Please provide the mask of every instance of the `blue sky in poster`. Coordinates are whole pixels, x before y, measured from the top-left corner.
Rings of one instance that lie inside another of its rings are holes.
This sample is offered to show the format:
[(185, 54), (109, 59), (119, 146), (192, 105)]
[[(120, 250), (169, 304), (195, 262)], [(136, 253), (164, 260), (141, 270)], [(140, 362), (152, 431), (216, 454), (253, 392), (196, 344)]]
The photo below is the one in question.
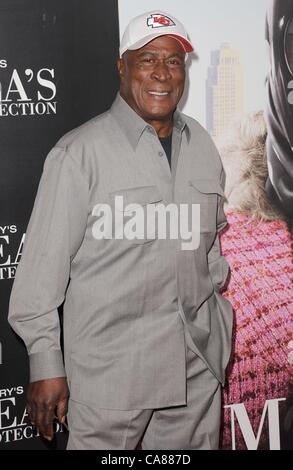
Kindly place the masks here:
[(183, 110), (188, 114), (196, 118), (205, 126), (205, 83), (211, 50), (217, 49), (224, 42), (230, 42), (232, 47), (239, 49), (244, 70), (244, 96), (245, 112), (263, 109), (265, 100), (264, 83), (268, 67), (268, 53), (264, 38), (265, 17), (268, 0), (158, 0), (119, 0), (120, 33), (122, 34), (126, 25), (131, 18), (144, 12), (154, 9), (160, 9), (172, 14), (182, 21), (188, 31), (193, 44), (199, 56), (199, 60), (192, 63), (189, 73), (189, 90), (188, 99)]

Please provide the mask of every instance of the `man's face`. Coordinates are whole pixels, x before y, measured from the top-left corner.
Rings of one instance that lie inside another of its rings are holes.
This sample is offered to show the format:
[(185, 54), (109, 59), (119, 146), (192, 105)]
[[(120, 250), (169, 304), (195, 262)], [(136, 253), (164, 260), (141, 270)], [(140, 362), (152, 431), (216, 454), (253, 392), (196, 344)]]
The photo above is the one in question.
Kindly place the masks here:
[(176, 39), (166, 36), (156, 38), (140, 49), (131, 51), (129, 49), (117, 63), (121, 81), (120, 94), (136, 113), (143, 118), (146, 122), (159, 121), (165, 121), (170, 119), (182, 95), (184, 89), (185, 75), (185, 53), (181, 45)]

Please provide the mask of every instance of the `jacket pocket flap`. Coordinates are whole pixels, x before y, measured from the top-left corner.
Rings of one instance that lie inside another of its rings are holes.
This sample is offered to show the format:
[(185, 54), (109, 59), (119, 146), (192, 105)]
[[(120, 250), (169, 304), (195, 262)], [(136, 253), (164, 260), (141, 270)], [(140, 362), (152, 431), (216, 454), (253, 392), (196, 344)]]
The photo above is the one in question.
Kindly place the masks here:
[(115, 202), (115, 197), (119, 196), (123, 196), (123, 211), (128, 204), (134, 204), (144, 206), (148, 204), (162, 201), (162, 197), (158, 190), (157, 186), (153, 185), (154, 186), (144, 186), (129, 188), (122, 189), (110, 192), (109, 194), (111, 202)]
[(210, 179), (203, 178), (199, 179), (194, 178), (191, 180), (189, 180), (189, 185), (194, 187), (200, 192), (206, 194), (217, 194), (221, 196), (224, 196), (224, 192), (218, 180)]

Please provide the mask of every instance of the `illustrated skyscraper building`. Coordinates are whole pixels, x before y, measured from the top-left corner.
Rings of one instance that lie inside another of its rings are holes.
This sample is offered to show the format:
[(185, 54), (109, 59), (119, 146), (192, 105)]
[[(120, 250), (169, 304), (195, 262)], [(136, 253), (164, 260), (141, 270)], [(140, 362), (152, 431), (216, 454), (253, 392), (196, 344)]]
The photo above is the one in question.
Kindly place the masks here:
[(223, 43), (219, 50), (211, 51), (211, 64), (208, 69), (208, 74), (206, 82), (206, 125), (207, 129), (213, 137), (218, 137), (226, 130), (236, 116), (243, 113), (243, 68), (240, 62), (240, 53), (235, 49), (231, 48), (229, 43)]

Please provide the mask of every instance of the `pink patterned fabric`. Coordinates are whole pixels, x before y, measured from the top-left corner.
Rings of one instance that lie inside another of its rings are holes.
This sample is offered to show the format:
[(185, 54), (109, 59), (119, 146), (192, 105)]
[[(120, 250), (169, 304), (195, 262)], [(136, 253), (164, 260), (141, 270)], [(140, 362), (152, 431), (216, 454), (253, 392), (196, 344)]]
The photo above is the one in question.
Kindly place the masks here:
[[(227, 380), (223, 395), (224, 405), (244, 403), (255, 434), (257, 433), (265, 401), (274, 398), (288, 398), (290, 385), (290, 363), (293, 355), (292, 328), (293, 299), (292, 290), (293, 269), (292, 264), (292, 243), (290, 233), (285, 223), (279, 220), (264, 222), (236, 212), (228, 211), (226, 214), (229, 225), (221, 236), (222, 252), (231, 266), (231, 277), (227, 290), (222, 294), (232, 303), (234, 310), (234, 318), (233, 349), (227, 371)], [(221, 448), (231, 449), (231, 409), (225, 409), (221, 441)], [(236, 420), (236, 449), (247, 449)], [(268, 449), (267, 429), (265, 424), (258, 449)], [(280, 402), (281, 416), (285, 412), (286, 402)]]

